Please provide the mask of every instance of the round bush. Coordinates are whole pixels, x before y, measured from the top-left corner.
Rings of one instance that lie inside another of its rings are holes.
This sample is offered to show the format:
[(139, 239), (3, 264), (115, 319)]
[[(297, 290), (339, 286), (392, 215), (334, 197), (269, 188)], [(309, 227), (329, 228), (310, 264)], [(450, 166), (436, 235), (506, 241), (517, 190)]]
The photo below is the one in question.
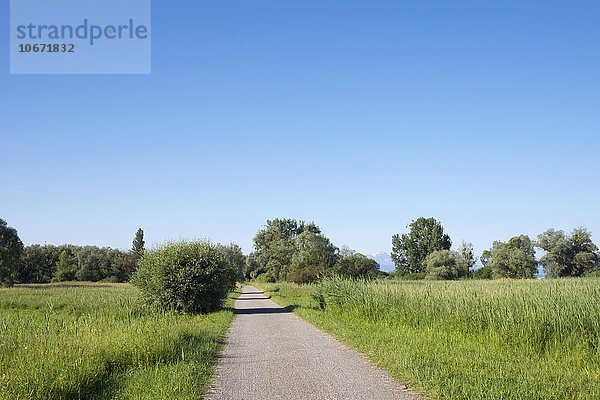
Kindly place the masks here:
[(237, 275), (236, 266), (231, 263), (230, 248), (222, 245), (215, 245), (207, 241), (195, 241), (193, 242), (175, 242), (165, 244), (145, 253), (131, 282), (140, 289), (148, 302), (158, 304), (167, 309), (172, 309), (186, 313), (206, 313), (216, 310), (221, 307), (228, 294), (235, 286)]

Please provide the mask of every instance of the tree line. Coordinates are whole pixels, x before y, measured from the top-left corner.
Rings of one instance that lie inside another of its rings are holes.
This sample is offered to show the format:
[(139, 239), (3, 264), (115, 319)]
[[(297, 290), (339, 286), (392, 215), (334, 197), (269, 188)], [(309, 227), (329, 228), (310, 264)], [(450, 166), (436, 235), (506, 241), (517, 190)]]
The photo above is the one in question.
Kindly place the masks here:
[[(476, 257), (472, 244), (463, 241), (456, 249), (452, 251), (452, 240), (444, 231), (442, 224), (434, 218), (420, 217), (408, 224), (408, 233), (393, 235), (391, 257), (397, 269), (391, 274), (393, 278), (448, 280), (471, 278), (481, 279), (504, 278), (534, 278), (541, 264), (546, 277), (552, 278), (600, 275), (600, 256), (597, 246), (593, 243), (590, 232), (583, 228), (576, 228), (569, 234), (559, 230), (550, 229), (537, 236), (535, 241), (524, 235), (515, 236), (506, 242), (495, 241), (490, 249), (484, 251), (480, 257)], [(299, 283), (311, 282), (325, 275), (369, 278), (380, 277), (387, 274), (380, 271), (378, 263), (364, 255), (345, 248), (340, 249), (331, 243), (316, 224), (292, 219), (276, 219), (267, 221), (266, 226), (257, 233), (254, 239), (254, 250), (247, 258), (245, 278), (272, 281), (284, 280)], [(543, 257), (536, 259), (536, 248), (543, 251)], [(482, 265), (481, 269), (475, 266), (479, 258)]]
[(144, 253), (144, 233), (141, 228), (136, 232), (130, 252), (108, 247), (69, 245), (43, 245), (37, 244), (24, 246), (15, 229), (8, 226), (5, 220), (0, 219), (0, 285), (5, 286), (10, 286), (15, 283), (43, 283), (67, 281), (92, 281), (125, 282), (130, 280), (138, 262)]
[[(408, 233), (392, 235), (391, 256), (396, 268), (391, 277), (409, 279), (442, 279), (446, 280), (470, 278), (486, 279), (499, 278), (534, 278), (540, 264), (548, 278), (600, 275), (600, 256), (588, 230), (576, 227), (569, 235), (559, 230), (549, 229), (534, 240), (525, 235), (515, 236), (506, 242), (495, 241), (490, 249), (484, 251), (479, 258), (475, 256), (472, 244), (464, 242), (453, 251), (451, 238), (445, 233), (442, 224), (434, 218), (417, 218), (408, 225)], [(237, 280), (254, 279), (271, 282), (282, 281), (309, 283), (329, 274), (347, 277), (374, 278), (386, 276), (377, 262), (346, 247), (338, 248), (322, 232), (314, 222), (278, 218), (269, 221), (253, 238), (254, 250), (246, 257), (236, 244), (217, 248), (229, 258), (226, 265), (234, 265)], [(7, 286), (16, 283), (43, 283), (68, 280), (125, 282), (130, 280), (145, 252), (144, 233), (141, 227), (136, 233), (130, 251), (92, 246), (56, 245), (23, 245), (15, 230), (0, 218), (0, 283)], [(543, 256), (536, 259), (536, 248), (543, 251)], [(475, 268), (478, 258), (482, 264), (481, 268)]]
[[(433, 218), (419, 218), (408, 224), (409, 232), (401, 235), (393, 235), (392, 240), (392, 258), (396, 266), (395, 272), (397, 276), (437, 279), (457, 279), (470, 277), (487, 279), (498, 278), (534, 278), (541, 264), (546, 277), (552, 278), (600, 275), (600, 257), (597, 246), (593, 243), (590, 232), (583, 228), (575, 228), (569, 235), (560, 230), (549, 229), (539, 235), (535, 241), (525, 235), (514, 236), (506, 242), (495, 241), (490, 249), (483, 251), (480, 260), (484, 267), (473, 270), (476, 260), (471, 244), (463, 242), (457, 250), (451, 250), (452, 242), (449, 236), (445, 234), (441, 223)], [(536, 248), (543, 250), (543, 256), (536, 260)]]

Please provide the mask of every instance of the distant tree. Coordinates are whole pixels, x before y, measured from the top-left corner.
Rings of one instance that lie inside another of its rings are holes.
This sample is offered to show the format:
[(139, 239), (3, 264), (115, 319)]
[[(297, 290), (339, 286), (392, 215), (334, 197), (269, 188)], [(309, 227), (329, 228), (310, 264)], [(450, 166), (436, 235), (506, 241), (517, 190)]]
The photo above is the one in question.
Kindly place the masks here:
[(490, 267), (493, 278), (533, 278), (537, 271), (537, 264), (533, 243), (528, 236), (522, 235), (510, 239), (507, 243), (498, 241), (494, 242), (492, 248), (483, 252), (481, 260), (485, 267)]
[(259, 275), (263, 274), (267, 271), (261, 268), (256, 256), (256, 253), (250, 253), (246, 258), (246, 263), (244, 273), (245, 279), (256, 279)]
[(236, 282), (240, 282), (244, 281), (245, 277), (244, 272), (246, 265), (246, 256), (244, 255), (240, 246), (234, 243), (230, 243), (229, 245), (223, 245), (219, 244), (215, 246), (221, 251), (223, 255), (226, 260), (226, 264), (230, 269), (229, 276), (231, 280), (231, 285), (233, 289), (235, 286)]
[(77, 269), (71, 257), (66, 250), (62, 250), (62, 252), (60, 253), (53, 279), (52, 280), (56, 282), (69, 281), (74, 280)]
[(135, 234), (135, 236), (132, 245), (132, 250), (131, 250), (137, 260), (139, 260), (144, 254), (145, 249), (144, 232), (140, 227)]
[(317, 235), (321, 234), (320, 228), (313, 223), (307, 223), (303, 221), (297, 221), (293, 219), (276, 219), (267, 221), (267, 225), (257, 233), (254, 239), (254, 246), (255, 250), (251, 256), (253, 271), (260, 271), (260, 274), (267, 276), (269, 280), (285, 280), (294, 256), (299, 251), (295, 241), (302, 233), (307, 232)]
[(449, 250), (452, 244), (449, 236), (444, 233), (442, 224), (433, 218), (425, 218), (421, 217), (411, 222), (408, 226), (410, 230), (408, 234), (399, 235), (397, 234), (392, 236), (392, 251), (391, 256), (396, 266), (396, 273), (400, 274), (425, 272), (425, 260), (428, 255), (438, 250)]
[(477, 261), (477, 257), (476, 257), (474, 252), (473, 245), (464, 241), (463, 241), (460, 247), (459, 246), (458, 252), (467, 263), (469, 271), (470, 269), (474, 267)]
[(19, 270), (21, 256), (24, 248), (23, 244), (20, 239), (17, 232), (14, 228), (8, 226), (6, 221), (0, 218), (0, 286), (13, 286)]
[(593, 243), (590, 232), (583, 228), (575, 228), (569, 237), (561, 230), (550, 229), (539, 235), (536, 245), (547, 252), (540, 260), (547, 277), (577, 277), (589, 274), (600, 269), (600, 258), (598, 254), (598, 247)]
[(375, 278), (381, 275), (380, 267), (378, 263), (362, 254), (358, 253), (352, 253), (341, 258), (335, 266), (335, 273), (341, 276), (359, 278), (359, 277), (366, 278)]
[(58, 246), (33, 244), (25, 247), (21, 259), (21, 267), (18, 274), (18, 282), (25, 283), (49, 283), (53, 277), (61, 250)]
[(79, 281), (91, 281), (95, 282), (100, 280), (109, 276), (108, 272), (110, 271), (110, 264), (100, 248), (93, 246), (84, 246), (77, 252), (78, 268), (75, 274), (75, 278)]
[(117, 282), (128, 282), (136, 269), (137, 260), (135, 255), (131, 252), (125, 252), (117, 249), (103, 248), (101, 251), (105, 252), (109, 265), (101, 279), (106, 281)]
[(439, 280), (455, 280), (461, 278), (467, 277), (469, 270), (469, 261), (459, 252), (448, 250), (437, 250), (428, 255), (425, 261), (426, 271), (426, 279)]
[(298, 235), (295, 241), (296, 251), (292, 257), (291, 265), (286, 277), (290, 281), (297, 283), (308, 283), (316, 280), (322, 275), (326, 273), (332, 273), (335, 266), (339, 259), (339, 249), (332, 244), (329, 239), (319, 233), (314, 233), (310, 231), (305, 231)]

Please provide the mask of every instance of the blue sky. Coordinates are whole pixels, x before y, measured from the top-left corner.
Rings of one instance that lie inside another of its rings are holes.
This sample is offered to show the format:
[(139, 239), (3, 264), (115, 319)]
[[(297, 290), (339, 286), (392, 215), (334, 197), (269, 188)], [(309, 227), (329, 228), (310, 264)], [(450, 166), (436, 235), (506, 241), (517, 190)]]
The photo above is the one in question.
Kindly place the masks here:
[[(207, 237), (220, 242), (234, 241), (250, 252), (254, 233), (270, 218), (289, 217), (316, 221), (333, 242), (367, 253), (390, 251), (391, 234), (405, 231), (406, 224), (420, 216), (434, 216), (442, 222), (456, 245), (463, 239), (473, 243), (478, 254), (493, 242), (524, 233), (533, 237), (550, 227), (568, 230), (584, 225), (600, 239), (599, 187), (600, 157), (600, 4), (596, 1), (452, 1), (251, 1), (195, 1), (152, 3), (152, 75), (64, 76), (9, 75), (8, 39), (0, 42), (0, 216), (17, 229), (24, 243), (93, 244), (128, 249), (136, 229), (142, 226), (149, 244), (170, 239)], [(1, 35), (8, 37), (8, 5), (2, 6)]]

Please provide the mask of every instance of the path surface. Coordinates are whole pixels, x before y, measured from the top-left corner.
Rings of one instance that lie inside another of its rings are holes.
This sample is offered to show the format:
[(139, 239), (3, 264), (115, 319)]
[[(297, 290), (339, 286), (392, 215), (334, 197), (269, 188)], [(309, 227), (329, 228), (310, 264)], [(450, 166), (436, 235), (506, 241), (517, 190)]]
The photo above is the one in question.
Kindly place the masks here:
[(228, 399), (244, 400), (255, 399), (360, 399), (377, 400), (381, 399), (416, 400), (421, 398), (404, 388), (362, 356), (268, 299), (262, 292), (251, 286), (243, 286), (241, 295), (235, 303), (236, 315), (217, 369), (217, 379), (208, 397), (213, 400)]

